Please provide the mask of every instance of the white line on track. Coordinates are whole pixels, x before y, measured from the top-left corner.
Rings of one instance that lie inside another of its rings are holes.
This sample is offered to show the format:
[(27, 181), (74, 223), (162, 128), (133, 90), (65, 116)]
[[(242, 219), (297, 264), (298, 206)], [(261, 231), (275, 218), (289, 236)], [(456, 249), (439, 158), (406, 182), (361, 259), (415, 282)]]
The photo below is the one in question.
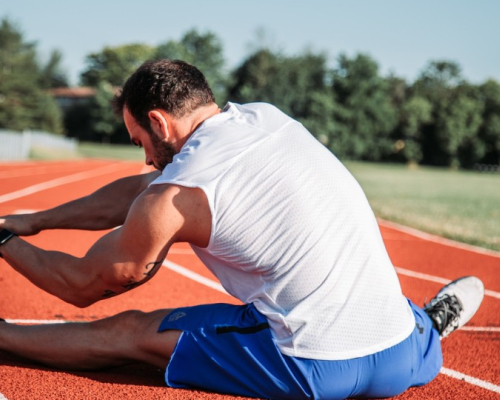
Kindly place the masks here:
[(29, 209), (17, 209), (11, 214), (31, 214), (37, 212), (37, 210)]
[(462, 373), (457, 371), (442, 367), (440, 372), (445, 375), (456, 379), (461, 380), (474, 385), (500, 394), (500, 387), (492, 383), (485, 381), (479, 379)]
[(192, 255), (194, 256), (195, 254), (193, 250), (184, 248), (171, 248), (168, 253), (169, 254), (179, 254), (188, 255)]
[(0, 392), (0, 400), (8, 400), (4, 395)]
[(63, 170), (68, 171), (68, 169), (75, 169), (80, 167), (84, 164), (80, 164), (64, 165), (66, 164), (46, 165), (41, 164), (33, 167), (19, 169), (9, 170), (0, 172), (0, 179), (39, 175), (53, 172), (57, 172)]
[(155, 170), (152, 166), (146, 165), (144, 166), (143, 166), (140, 172), (140, 174), (144, 174), (149, 173)]
[(412, 228), (392, 222), (381, 219), (377, 219), (379, 225), (385, 227), (397, 230), (424, 240), (452, 247), (477, 253), (500, 258), (500, 253), (492, 250), (485, 249), (480, 247), (462, 243), (449, 239), (434, 235)]
[(500, 327), (487, 327), (469, 326), (465, 326), (459, 329), (461, 330), (460, 331), (480, 332), (499, 332), (500, 334)]
[(83, 322), (81, 321), (73, 321), (57, 319), (55, 320), (47, 320), (27, 319), (6, 319), (4, 320), (8, 323), (19, 324), (61, 324), (73, 322)]
[(172, 262), (168, 260), (164, 260), (163, 266), (177, 273), (197, 282), (223, 293), (228, 294), (227, 292), (220, 283), (212, 280), (196, 273), (184, 267)]
[[(419, 279), (425, 280), (442, 284), (448, 284), (451, 280), (435, 276), (417, 272), (399, 267), (395, 267), (397, 273)], [(485, 291), (485, 295), (498, 299), (500, 299), (500, 293), (495, 291), (486, 289)]]
[(91, 170), (78, 173), (40, 183), (23, 189), (0, 196), (0, 203), (4, 203), (16, 199), (23, 197), (48, 189), (74, 182), (110, 173), (124, 168), (128, 164), (122, 163), (116, 163), (114, 164), (108, 165)]

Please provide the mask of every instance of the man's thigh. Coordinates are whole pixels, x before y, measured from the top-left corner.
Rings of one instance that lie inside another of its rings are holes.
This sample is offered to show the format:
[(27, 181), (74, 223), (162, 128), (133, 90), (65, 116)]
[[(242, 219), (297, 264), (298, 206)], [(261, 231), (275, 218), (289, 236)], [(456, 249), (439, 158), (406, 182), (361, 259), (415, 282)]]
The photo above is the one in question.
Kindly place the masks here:
[(309, 397), (308, 385), (299, 368), (280, 352), (271, 333), (266, 317), (258, 312), (252, 304), (248, 305), (211, 304), (192, 307), (179, 308), (171, 312), (160, 325), (159, 332), (166, 332), (172, 329), (182, 332), (173, 353), (165, 375), (166, 382), (170, 387), (189, 388), (201, 388), (209, 391), (254, 397), (295, 399)]

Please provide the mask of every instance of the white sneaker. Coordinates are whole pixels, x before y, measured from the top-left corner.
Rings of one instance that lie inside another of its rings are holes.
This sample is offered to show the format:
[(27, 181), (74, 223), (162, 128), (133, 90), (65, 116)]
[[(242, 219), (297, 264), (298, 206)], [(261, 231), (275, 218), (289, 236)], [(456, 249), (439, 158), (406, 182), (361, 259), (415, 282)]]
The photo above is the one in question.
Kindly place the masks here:
[(484, 297), (484, 286), (481, 280), (473, 276), (466, 276), (451, 282), (442, 288), (435, 297), (429, 303), (424, 306), (424, 310), (432, 320), (435, 327), (439, 333), (441, 340), (455, 330), (460, 328), (468, 322), (477, 311)]

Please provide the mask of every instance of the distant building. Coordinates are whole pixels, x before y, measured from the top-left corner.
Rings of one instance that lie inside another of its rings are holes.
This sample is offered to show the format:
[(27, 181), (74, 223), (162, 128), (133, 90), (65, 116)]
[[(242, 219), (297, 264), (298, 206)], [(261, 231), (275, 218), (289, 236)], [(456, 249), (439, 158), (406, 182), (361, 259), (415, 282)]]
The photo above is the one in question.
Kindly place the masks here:
[(92, 87), (64, 87), (60, 88), (55, 88), (48, 91), (52, 95), (63, 112), (65, 114), (67, 110), (76, 105), (84, 105), (89, 103), (96, 93), (96, 89)]

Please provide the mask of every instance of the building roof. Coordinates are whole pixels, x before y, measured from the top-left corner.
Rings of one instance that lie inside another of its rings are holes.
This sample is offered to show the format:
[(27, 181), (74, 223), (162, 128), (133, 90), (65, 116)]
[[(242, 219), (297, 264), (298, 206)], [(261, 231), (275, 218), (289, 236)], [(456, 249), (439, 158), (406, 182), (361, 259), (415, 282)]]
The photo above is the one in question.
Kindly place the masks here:
[(92, 87), (63, 87), (59, 88), (55, 88), (50, 90), (49, 92), (52, 96), (57, 97), (78, 98), (89, 97), (93, 97), (96, 93), (96, 89)]

